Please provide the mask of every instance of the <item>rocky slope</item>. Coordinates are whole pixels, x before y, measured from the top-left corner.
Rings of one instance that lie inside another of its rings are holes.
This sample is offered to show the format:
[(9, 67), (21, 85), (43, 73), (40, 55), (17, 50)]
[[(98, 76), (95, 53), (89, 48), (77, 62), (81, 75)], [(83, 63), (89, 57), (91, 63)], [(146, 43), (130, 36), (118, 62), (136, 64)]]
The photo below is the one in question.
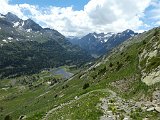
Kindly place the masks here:
[(139, 60), (140, 64), (139, 66), (142, 72), (142, 75), (141, 80), (147, 84), (147, 85), (151, 85), (156, 83), (159, 82), (160, 82), (160, 39), (159, 30), (158, 28), (156, 29), (155, 30), (154, 36), (146, 43), (144, 40), (144, 47), (139, 55)]

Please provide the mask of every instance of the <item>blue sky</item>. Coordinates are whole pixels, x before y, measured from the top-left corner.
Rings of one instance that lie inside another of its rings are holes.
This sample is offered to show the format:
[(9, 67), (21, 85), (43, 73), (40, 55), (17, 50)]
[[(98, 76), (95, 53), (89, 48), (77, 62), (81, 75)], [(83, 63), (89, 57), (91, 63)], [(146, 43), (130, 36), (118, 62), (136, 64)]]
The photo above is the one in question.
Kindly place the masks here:
[(5, 14), (8, 12), (12, 12), (22, 19), (26, 19), (31, 18), (43, 27), (48, 27), (57, 30), (66, 36), (82, 36), (91, 32), (98, 32), (96, 33), (105, 32), (103, 33), (112, 32), (121, 32), (127, 29), (131, 29), (137, 32), (142, 32), (150, 29), (154, 27), (160, 26), (160, 0), (1, 0), (0, 13)]
[(25, 3), (34, 5), (38, 5), (42, 7), (52, 6), (63, 7), (74, 6), (72, 7), (76, 10), (82, 10), (84, 6), (85, 5), (90, 1), (88, 0), (11, 0), (10, 3), (13, 4), (21, 4)]

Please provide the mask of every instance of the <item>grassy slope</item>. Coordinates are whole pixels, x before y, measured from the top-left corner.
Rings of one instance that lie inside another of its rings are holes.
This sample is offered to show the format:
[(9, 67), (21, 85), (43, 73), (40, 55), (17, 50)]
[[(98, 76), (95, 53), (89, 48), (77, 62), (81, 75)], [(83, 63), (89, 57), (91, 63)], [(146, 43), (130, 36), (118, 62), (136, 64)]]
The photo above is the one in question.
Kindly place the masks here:
[[(102, 115), (101, 111), (95, 106), (100, 102), (100, 98), (104, 97), (104, 96), (108, 95), (108, 92), (102, 90), (108, 88), (109, 88), (115, 91), (124, 98), (128, 99), (132, 98), (137, 99), (144, 94), (149, 97), (150, 93), (156, 88), (160, 88), (160, 84), (159, 83), (153, 86), (149, 87), (142, 83), (140, 79), (141, 75), (138, 66), (138, 55), (140, 51), (144, 46), (143, 40), (142, 41), (125, 48), (122, 52), (115, 52), (105, 58), (100, 65), (90, 70), (84, 71), (79, 72), (73, 79), (65, 82), (61, 80), (57, 85), (53, 86), (48, 86), (45, 82), (38, 87), (29, 90), (27, 86), (25, 90), (20, 90), (19, 86), (11, 88), (6, 91), (0, 89), (0, 107), (3, 108), (1, 113), (0, 119), (3, 119), (5, 115), (10, 114), (13, 119), (17, 119), (21, 115), (26, 115), (28, 120), (37, 120), (41, 119), (45, 116), (47, 112), (55, 108), (64, 103), (67, 103), (73, 100), (75, 100), (75, 96), (78, 96), (79, 99), (59, 109), (48, 115), (48, 118), (52, 120), (52, 119), (57, 120), (62, 119), (86, 119), (90, 120), (94, 119), (98, 119)], [(118, 86), (116, 87), (111, 84), (117, 81), (121, 81), (122, 79), (125, 87), (116, 85)], [(83, 89), (84, 83), (89, 83), (89, 87), (87, 89)], [(151, 119), (156, 114), (148, 113), (144, 113), (143, 117), (147, 114), (150, 114)], [(5, 84), (9, 84), (7, 82), (1, 81), (1, 87), (4, 87)], [(151, 38), (149, 37), (145, 39), (146, 42)], [(3, 99), (2, 96), (7, 96)]]

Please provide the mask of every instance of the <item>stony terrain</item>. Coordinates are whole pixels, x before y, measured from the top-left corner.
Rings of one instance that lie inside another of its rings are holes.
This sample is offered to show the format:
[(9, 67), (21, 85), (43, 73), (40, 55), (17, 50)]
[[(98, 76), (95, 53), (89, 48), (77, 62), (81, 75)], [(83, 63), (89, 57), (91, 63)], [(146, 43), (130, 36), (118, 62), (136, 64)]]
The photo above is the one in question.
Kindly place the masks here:
[[(102, 103), (98, 105), (100, 106), (103, 111), (103, 116), (100, 117), (100, 120), (122, 120), (120, 119), (127, 120), (131, 120), (134, 118), (130, 118), (133, 116), (133, 113), (140, 112), (138, 113), (154, 111), (155, 112), (159, 112), (160, 115), (160, 90), (155, 91), (152, 96), (152, 100), (150, 101), (141, 99), (140, 101), (136, 101), (132, 99), (128, 100), (126, 100), (120, 97), (114, 92), (110, 90), (109, 89), (110, 94), (109, 96), (101, 99)], [(148, 120), (147, 117), (148, 116), (144, 116), (143, 120)]]

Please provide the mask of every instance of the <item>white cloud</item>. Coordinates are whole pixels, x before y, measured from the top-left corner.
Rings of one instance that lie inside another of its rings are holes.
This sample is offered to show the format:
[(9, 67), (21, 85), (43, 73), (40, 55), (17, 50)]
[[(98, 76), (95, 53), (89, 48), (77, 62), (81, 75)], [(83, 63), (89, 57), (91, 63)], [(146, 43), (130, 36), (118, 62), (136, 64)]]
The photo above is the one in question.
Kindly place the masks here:
[(63, 34), (69, 36), (74, 35), (80, 36), (86, 34), (90, 32), (118, 32), (127, 29), (131, 29), (135, 30), (140, 31), (139, 27), (145, 25), (141, 19), (145, 16), (144, 12), (147, 7), (151, 4), (154, 5), (152, 4), (158, 5), (154, 3), (156, 2), (151, 2), (151, 0), (91, 0), (85, 5), (83, 10), (77, 11), (72, 9), (74, 8), (70, 7), (63, 7), (65, 8), (50, 6), (47, 8), (41, 8), (38, 6), (26, 4), (14, 5), (10, 5), (8, 1), (9, 0), (1, 0), (1, 2), (0, 13), (4, 13), (6, 14), (9, 10), (25, 20), (28, 16), (45, 27), (49, 27), (57, 30)]
[(98, 0), (100, 1), (95, 0), (91, 0), (85, 7), (85, 12), (86, 10), (89, 16), (92, 20), (93, 24), (96, 25), (100, 24), (102, 26), (109, 26), (107, 27), (103, 29), (107, 31), (110, 29), (110, 26), (112, 31), (117, 31), (115, 32), (121, 31), (128, 28), (131, 29), (137, 30), (139, 26), (143, 25), (143, 22), (139, 19), (145, 15), (143, 14), (145, 10), (149, 5), (151, 1), (152, 0), (138, 0), (140, 1), (134, 0), (120, 0), (122, 1), (116, 0)]
[(159, 0), (156, 0), (152, 1), (151, 5), (153, 8), (149, 11), (150, 19), (159, 20), (160, 22), (160, 1)]
[(152, 0), (152, 1), (148, 9), (145, 13), (144, 21), (147, 23), (148, 23), (149, 28), (151, 28), (155, 27), (160, 26), (160, 1), (158, 0)]
[(156, 24), (158, 26), (160, 26), (160, 21), (157, 21)]

